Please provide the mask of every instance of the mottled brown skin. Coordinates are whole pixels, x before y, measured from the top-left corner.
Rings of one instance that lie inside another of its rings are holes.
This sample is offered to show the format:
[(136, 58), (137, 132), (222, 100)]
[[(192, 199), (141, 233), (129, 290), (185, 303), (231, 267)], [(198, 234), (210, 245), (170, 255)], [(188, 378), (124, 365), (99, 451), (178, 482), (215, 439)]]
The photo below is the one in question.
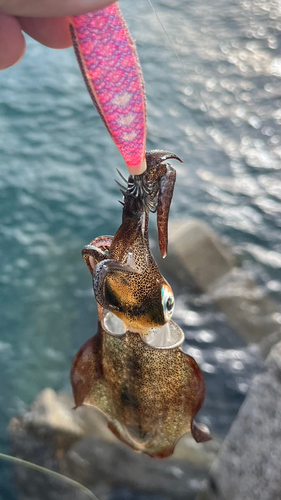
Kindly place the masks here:
[[(124, 196), (122, 224), (114, 237), (108, 236), (98, 238), (83, 249), (83, 257), (93, 277), (94, 292), (98, 303), (99, 319), (99, 333), (87, 342), (78, 352), (72, 366), (71, 380), (76, 406), (87, 405), (96, 407), (106, 415), (109, 426), (116, 436), (137, 451), (145, 453), (153, 457), (164, 458), (172, 454), (177, 441), (185, 432), (191, 432), (196, 441), (201, 442), (210, 439), (209, 431), (194, 422), (194, 417), (203, 404), (205, 393), (203, 376), (195, 360), (183, 352), (180, 347), (158, 349), (150, 346), (140, 338), (152, 327), (162, 327), (168, 320), (164, 312), (162, 290), (172, 295), (170, 287), (161, 274), (149, 249), (148, 228), (148, 213), (155, 208), (157, 212), (159, 242), (162, 255), (166, 254), (168, 217), (175, 179), (175, 172), (170, 166), (161, 164), (163, 152), (155, 151), (147, 154), (148, 169), (146, 175), (134, 181), (131, 177)], [(126, 333), (118, 337), (106, 330), (103, 321), (107, 308), (127, 325)]]
[[(160, 248), (165, 249), (167, 245), (167, 226), (169, 210), (172, 197), (175, 179), (175, 171), (169, 165), (161, 163), (164, 152), (154, 151), (147, 153), (147, 160), (148, 168), (145, 179), (141, 178), (140, 182), (142, 187), (137, 197), (130, 185), (134, 180), (130, 177), (127, 191), (124, 196), (124, 202), (122, 224), (114, 237), (102, 237), (95, 240), (83, 249), (83, 257), (93, 276), (93, 283), (96, 300), (102, 307), (110, 310), (132, 329), (141, 330), (145, 334), (150, 328), (163, 326), (171, 317), (165, 305), (163, 307), (163, 286), (173, 303), (173, 294), (170, 286), (161, 274), (150, 251), (148, 233), (148, 210), (146, 204), (156, 203), (158, 213), (158, 223)], [(144, 201), (143, 189), (149, 191), (149, 196)], [(167, 157), (177, 157), (171, 153), (167, 153)]]
[(179, 347), (172, 349), (156, 349), (144, 343), (139, 335), (128, 332), (120, 337), (114, 337), (106, 332), (99, 323), (99, 334), (90, 339), (78, 352), (72, 366), (71, 379), (76, 406), (86, 405), (95, 406), (106, 415), (110, 428), (116, 436), (135, 450), (161, 459), (171, 455), (177, 442), (182, 435), (191, 431), (196, 441), (201, 442), (211, 439), (208, 432), (192, 421), (204, 402), (205, 390), (203, 376), (195, 360), (183, 352)]
[(125, 202), (123, 213), (123, 218), (122, 223), (113, 240), (109, 250), (110, 257), (117, 261), (125, 264), (128, 260), (128, 254), (131, 253), (132, 257), (131, 259), (136, 272), (126, 272), (122, 273), (118, 272), (112, 276), (110, 274), (107, 279), (107, 286), (110, 291), (119, 297), (119, 304), (121, 307), (121, 311), (112, 311), (129, 326), (138, 330), (148, 329), (154, 326), (163, 326), (167, 321), (163, 314), (161, 291), (161, 287), (164, 285), (171, 290), (170, 286), (160, 272), (152, 255), (149, 247), (148, 230), (148, 214), (135, 208), (135, 198), (131, 198)]

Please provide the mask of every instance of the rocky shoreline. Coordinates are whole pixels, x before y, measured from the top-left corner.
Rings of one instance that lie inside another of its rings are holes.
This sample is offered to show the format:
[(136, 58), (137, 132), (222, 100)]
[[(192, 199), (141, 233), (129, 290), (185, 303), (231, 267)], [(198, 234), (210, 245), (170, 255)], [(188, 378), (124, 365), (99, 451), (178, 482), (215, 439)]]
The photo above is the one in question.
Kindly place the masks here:
[[(251, 277), (238, 265), (230, 251), (206, 225), (196, 220), (188, 220), (183, 223), (171, 222), (169, 237), (169, 255), (162, 263), (163, 270), (174, 275), (180, 284), (189, 280), (210, 297), (215, 304), (226, 316), (230, 324), (247, 344), (259, 344), (261, 354), (265, 359), (263, 372), (255, 376), (244, 402), (222, 445), (218, 438), (203, 444), (196, 444), (189, 435), (185, 435), (177, 444), (174, 455), (162, 462), (134, 452), (116, 439), (109, 430), (102, 414), (90, 408), (80, 408), (74, 411), (72, 396), (63, 393), (57, 394), (49, 388), (38, 395), (28, 412), (11, 420), (9, 430), (12, 445), (11, 454), (68, 476), (89, 488), (101, 500), (118, 497), (118, 491), (129, 491), (132, 499), (136, 492), (143, 494), (145, 498), (193, 500), (198, 492), (196, 500), (276, 500), (280, 497), (281, 485), (280, 465), (281, 407), (279, 403), (281, 392), (281, 343), (277, 343), (281, 337), (279, 305), (267, 298)], [(48, 483), (42, 488), (42, 479), (34, 478), (34, 472), (16, 465), (15, 474), (18, 498), (24, 500), (70, 498), (68, 489), (64, 492)], [(177, 273), (173, 263), (177, 261)]]

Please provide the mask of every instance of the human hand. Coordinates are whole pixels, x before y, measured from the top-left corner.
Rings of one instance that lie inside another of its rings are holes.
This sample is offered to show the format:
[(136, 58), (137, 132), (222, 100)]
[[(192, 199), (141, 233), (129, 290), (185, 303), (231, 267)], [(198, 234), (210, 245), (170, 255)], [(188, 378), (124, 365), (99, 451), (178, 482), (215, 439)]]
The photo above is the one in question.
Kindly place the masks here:
[(116, 0), (64, 0), (60, 1), (56, 0), (0, 0), (0, 71), (20, 62), (24, 55), (26, 47), (23, 31), (39, 42), (49, 47), (59, 49), (66, 48), (72, 45), (67, 16), (77, 15), (104, 8), (111, 4), (115, 3)]

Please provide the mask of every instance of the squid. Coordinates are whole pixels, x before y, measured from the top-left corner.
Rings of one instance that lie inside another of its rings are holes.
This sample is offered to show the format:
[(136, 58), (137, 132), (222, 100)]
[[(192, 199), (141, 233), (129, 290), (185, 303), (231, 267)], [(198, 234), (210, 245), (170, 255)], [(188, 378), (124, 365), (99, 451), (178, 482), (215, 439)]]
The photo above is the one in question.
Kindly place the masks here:
[[(104, 236), (96, 238), (91, 244), (84, 247), (82, 255), (92, 275), (94, 291), (98, 306), (99, 321), (98, 334), (81, 347), (72, 365), (71, 380), (76, 407), (83, 405), (97, 407), (107, 418), (109, 427), (116, 436), (136, 451), (145, 453), (152, 457), (163, 458), (171, 455), (177, 442), (184, 433), (191, 432), (197, 442), (209, 441), (210, 437), (209, 428), (194, 421), (195, 416), (203, 404), (205, 393), (204, 379), (199, 367), (194, 359), (182, 351), (181, 347), (184, 340), (184, 333), (171, 318), (174, 306), (174, 298), (171, 288), (160, 272), (149, 249), (148, 226), (149, 212), (161, 206), (160, 216), (164, 218), (164, 228), (160, 225), (160, 237), (167, 246), (167, 234), (165, 226), (167, 222), (172, 190), (161, 187), (161, 173), (170, 167), (161, 162), (176, 156), (171, 153), (155, 151), (147, 154), (147, 174), (136, 183), (130, 177), (126, 185), (126, 191), (121, 188), (124, 195), (122, 223), (115, 236)], [(159, 200), (163, 195), (165, 200)]]

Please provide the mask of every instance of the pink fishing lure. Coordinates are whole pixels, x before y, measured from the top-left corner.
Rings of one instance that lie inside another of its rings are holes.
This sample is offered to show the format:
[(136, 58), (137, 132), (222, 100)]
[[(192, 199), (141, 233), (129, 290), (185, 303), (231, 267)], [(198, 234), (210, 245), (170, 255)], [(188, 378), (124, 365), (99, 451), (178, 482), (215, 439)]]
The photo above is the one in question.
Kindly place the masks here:
[(119, 7), (115, 4), (97, 12), (77, 16), (70, 18), (70, 28), (76, 56), (89, 93), (108, 131), (124, 159), (130, 174), (141, 174), (146, 168), (145, 158), (146, 140), (146, 103), (143, 77), (134, 42), (129, 32)]

